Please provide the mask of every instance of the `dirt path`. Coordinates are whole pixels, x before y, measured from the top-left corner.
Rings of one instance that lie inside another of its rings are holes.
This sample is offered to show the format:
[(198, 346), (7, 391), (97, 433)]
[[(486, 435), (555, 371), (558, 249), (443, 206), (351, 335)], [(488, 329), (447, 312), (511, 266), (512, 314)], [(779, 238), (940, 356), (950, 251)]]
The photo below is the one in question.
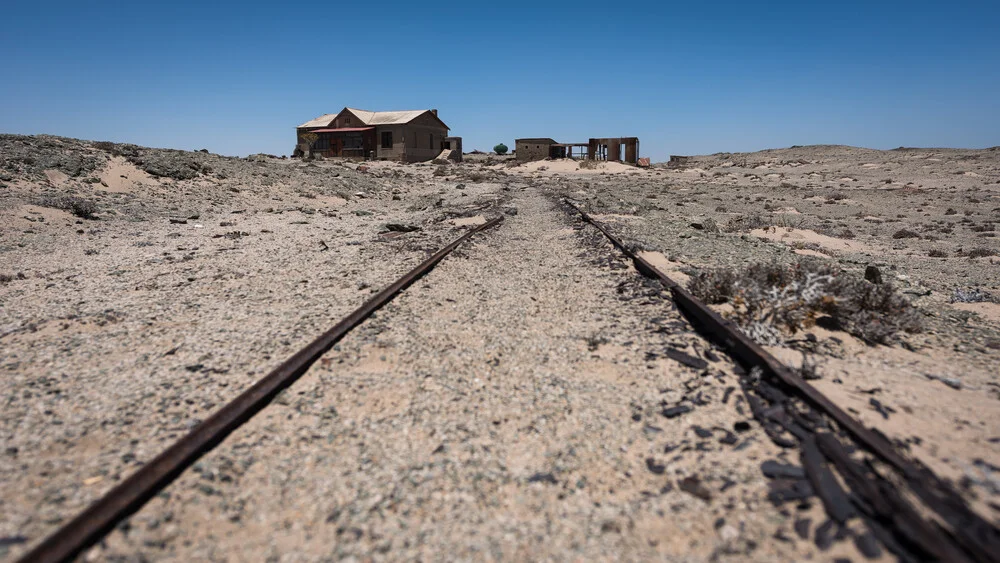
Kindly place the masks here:
[[(704, 559), (717, 555), (743, 561), (801, 557), (815, 549), (810, 542), (794, 542), (792, 528), (797, 516), (766, 503), (767, 486), (758, 464), (780, 454), (758, 429), (735, 433), (735, 423), (746, 420), (731, 366), (723, 359), (695, 369), (664, 356), (668, 351), (688, 353), (691, 364), (713, 356), (657, 292), (586, 230), (576, 231), (565, 213), (533, 190), (516, 197), (518, 215), (459, 251), (352, 335), (273, 405), (235, 434), (134, 517), (127, 533), (116, 532), (90, 557), (143, 554), (151, 559), (310, 560), (326, 557), (525, 559)], [(666, 419), (660, 411), (700, 396), (702, 404), (686, 414)], [(803, 506), (799, 512), (819, 523), (818, 507)]]

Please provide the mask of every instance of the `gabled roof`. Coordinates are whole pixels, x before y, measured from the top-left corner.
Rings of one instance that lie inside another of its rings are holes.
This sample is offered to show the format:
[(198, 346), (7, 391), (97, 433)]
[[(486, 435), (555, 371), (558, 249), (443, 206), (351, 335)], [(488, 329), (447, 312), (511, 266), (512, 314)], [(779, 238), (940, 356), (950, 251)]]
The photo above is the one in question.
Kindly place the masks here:
[(412, 121), (430, 110), (415, 110), (395, 111), (373, 112), (351, 108), (346, 108), (368, 125), (388, 125), (405, 124)]
[(312, 120), (306, 122), (298, 126), (298, 128), (327, 127), (331, 124), (334, 119), (338, 114), (325, 114)]
[(415, 110), (375, 112), (353, 108), (345, 108), (338, 114), (326, 114), (298, 126), (300, 128), (329, 127), (336, 117), (345, 111), (349, 112), (357, 118), (362, 124), (370, 126), (381, 125), (397, 125), (409, 123), (415, 119), (425, 114), (429, 114), (448, 130), (448, 126), (429, 110)]

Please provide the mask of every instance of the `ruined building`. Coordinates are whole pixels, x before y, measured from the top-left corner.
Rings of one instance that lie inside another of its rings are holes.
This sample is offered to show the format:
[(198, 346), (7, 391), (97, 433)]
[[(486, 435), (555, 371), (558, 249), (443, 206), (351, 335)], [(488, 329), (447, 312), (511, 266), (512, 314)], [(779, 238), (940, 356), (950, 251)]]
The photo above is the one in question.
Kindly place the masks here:
[(457, 144), (460, 151), (460, 138), (448, 137), (449, 127), (437, 116), (437, 109), (375, 112), (345, 107), (342, 111), (336, 114), (326, 114), (302, 124), (296, 128), (297, 138), (296, 153), (318, 155), (326, 157), (345, 157), (413, 162), (427, 161), (438, 157), (444, 150)]

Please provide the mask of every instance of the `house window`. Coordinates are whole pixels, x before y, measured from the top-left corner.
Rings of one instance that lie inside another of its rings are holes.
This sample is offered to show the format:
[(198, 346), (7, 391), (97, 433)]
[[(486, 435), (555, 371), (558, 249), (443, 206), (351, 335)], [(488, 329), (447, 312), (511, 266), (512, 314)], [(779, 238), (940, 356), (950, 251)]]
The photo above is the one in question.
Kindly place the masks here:
[(346, 116), (344, 122), (346, 126), (350, 126), (351, 124), (351, 118)]
[(381, 148), (386, 149), (393, 149), (392, 131), (387, 131), (382, 133), (381, 138)]

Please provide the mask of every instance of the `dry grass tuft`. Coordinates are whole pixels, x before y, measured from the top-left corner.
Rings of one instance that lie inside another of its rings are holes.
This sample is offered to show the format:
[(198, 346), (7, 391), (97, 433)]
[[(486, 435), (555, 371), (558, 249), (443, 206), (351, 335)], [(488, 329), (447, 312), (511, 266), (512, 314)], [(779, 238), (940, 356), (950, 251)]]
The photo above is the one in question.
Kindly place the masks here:
[(42, 199), (39, 203), (41, 206), (64, 210), (69, 212), (78, 217), (85, 219), (96, 219), (94, 215), (98, 209), (97, 205), (94, 201), (74, 196), (66, 196), (64, 197), (47, 197)]
[(0, 274), (0, 284), (6, 284), (11, 282), (15, 280), (22, 280), (27, 279), (23, 272), (19, 272), (16, 274)]
[(919, 332), (922, 324), (918, 312), (891, 284), (873, 284), (817, 261), (810, 260), (788, 265), (772, 264), (754, 264), (741, 271), (726, 269), (707, 270), (693, 277), (688, 287), (693, 294), (710, 304), (729, 303), (734, 307), (733, 317), (752, 337), (764, 344), (777, 344), (781, 342), (781, 329), (794, 333), (815, 324), (818, 318), (826, 316), (836, 325), (870, 344), (886, 344), (894, 341), (899, 332)]
[(978, 247), (969, 251), (966, 255), (970, 258), (979, 258), (984, 257), (997, 256), (998, 254), (996, 250), (991, 248), (982, 247)]

